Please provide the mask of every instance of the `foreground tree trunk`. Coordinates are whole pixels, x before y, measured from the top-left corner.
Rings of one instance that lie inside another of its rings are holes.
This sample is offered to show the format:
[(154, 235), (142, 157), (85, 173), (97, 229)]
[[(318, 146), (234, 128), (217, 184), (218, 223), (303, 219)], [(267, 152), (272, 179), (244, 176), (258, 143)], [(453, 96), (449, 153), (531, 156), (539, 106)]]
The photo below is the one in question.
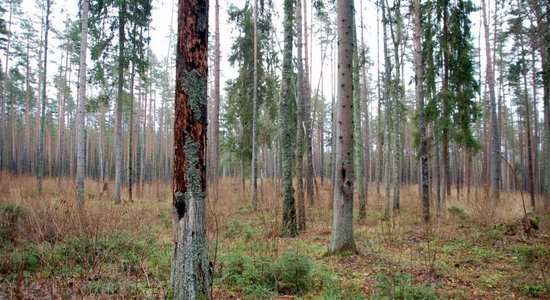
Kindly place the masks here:
[(176, 85), (174, 137), (173, 201), (176, 223), (174, 253), (171, 282), (174, 293), (174, 299), (210, 299), (208, 291), (211, 283), (211, 277), (207, 255), (206, 212), (205, 200), (206, 196), (206, 137), (207, 115), (207, 80), (208, 64), (207, 60), (208, 38), (208, 0), (180, 0), (178, 6), (178, 34), (176, 60)]
[(414, 44), (415, 50), (416, 86), (415, 93), (417, 105), (417, 110), (420, 114), (419, 121), (420, 148), (419, 153), (421, 169), (421, 198), (423, 215), (424, 221), (428, 222), (430, 219), (429, 179), (428, 170), (428, 146), (426, 129), (427, 131), (427, 120), (424, 105), (424, 72), (422, 52), (421, 33), (421, 23), (420, 0), (414, 0)]
[(291, 83), (292, 73), (292, 68), (293, 18), (295, 0), (284, 0), (284, 45), (283, 56), (282, 79), (282, 96), (280, 100), (281, 136), (282, 181), (283, 212), (282, 231), (282, 235), (287, 236), (294, 236), (297, 234), (296, 211), (292, 178), (292, 139), (289, 126), (292, 121), (289, 112), (289, 106), (291, 99), (293, 99)]
[(353, 50), (353, 33), (354, 5), (353, 0), (337, 0), (338, 38), (338, 104), (336, 139), (336, 174), (333, 201), (333, 217), (332, 232), (329, 252), (336, 253), (347, 251), (355, 251), (355, 246), (353, 236), (353, 187), (354, 177), (353, 154), (353, 86), (352, 82)]
[(85, 117), (86, 109), (85, 111), (86, 99), (86, 67), (87, 69), (86, 60), (87, 54), (88, 20), (89, 3), (88, 0), (82, 0), (81, 17), (81, 43), (80, 56), (79, 79), (79, 86), (77, 98), (78, 113), (77, 122), (77, 164), (76, 169), (77, 199), (77, 203), (81, 208), (84, 204), (84, 188), (85, 166)]

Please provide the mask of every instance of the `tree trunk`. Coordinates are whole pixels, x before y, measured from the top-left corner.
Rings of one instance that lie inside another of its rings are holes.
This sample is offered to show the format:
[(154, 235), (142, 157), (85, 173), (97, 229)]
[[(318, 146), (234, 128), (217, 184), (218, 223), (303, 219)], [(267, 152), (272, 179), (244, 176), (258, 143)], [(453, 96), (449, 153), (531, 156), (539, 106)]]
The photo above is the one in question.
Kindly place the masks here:
[(212, 118), (209, 133), (212, 135), (209, 143), (210, 154), (209, 156), (210, 160), (209, 164), (210, 168), (210, 175), (209, 177), (212, 181), (214, 188), (214, 199), (217, 199), (218, 179), (218, 168), (219, 156), (218, 152), (219, 146), (219, 121), (220, 99), (220, 40), (219, 17), (219, 0), (215, 0), (215, 30), (214, 34), (215, 38), (214, 43), (214, 88), (212, 97), (214, 101), (211, 114)]
[(491, 167), (490, 190), (490, 196), (496, 200), (499, 200), (501, 174), (500, 153), (501, 143), (497, 115), (497, 110), (494, 77), (494, 63), (491, 54), (491, 47), (489, 38), (490, 34), (487, 16), (487, 10), (485, 0), (482, 0), (483, 22), (485, 34), (486, 68), (486, 74), (489, 91), (490, 108), (491, 130)]
[[(37, 97), (36, 109), (35, 130), (35, 147), (35, 159), (36, 159), (33, 169), (38, 175), (39, 169), (38, 163), (39, 165), (40, 144), (41, 126), (42, 122), (41, 113), (41, 93), (43, 77), (43, 70), (42, 72), (43, 62), (42, 58), (43, 50), (42, 46), (43, 40), (43, 33), (44, 29), (43, 22), (41, 22), (40, 38), (40, 42), (38, 60), (38, 81), (37, 90), (39, 91)], [(2, 167), (0, 163), (0, 168)]]
[(359, 219), (364, 219), (366, 208), (366, 200), (364, 180), (363, 155), (364, 150), (363, 147), (367, 145), (362, 145), (362, 139), (361, 108), (362, 106), (360, 78), (360, 68), (361, 70), (357, 41), (357, 30), (354, 21), (353, 26), (353, 32), (352, 36), (353, 40), (353, 60), (352, 77), (354, 89), (353, 90), (353, 134), (355, 143), (353, 144), (354, 154), (354, 167), (355, 181), (358, 185), (358, 191), (359, 213), (364, 215)]
[(50, 9), (52, 0), (46, 0), (46, 13), (44, 40), (44, 58), (43, 63), (42, 96), (40, 126), (39, 150), (38, 167), (38, 192), (41, 193), (43, 188), (44, 166), (44, 154), (45, 132), (44, 124), (45, 122), (45, 111), (47, 100), (46, 90), (47, 84), (47, 70), (48, 40), (49, 25)]
[(429, 163), (427, 134), (426, 131), (428, 125), (425, 108), (424, 107), (424, 69), (422, 53), (421, 32), (421, 15), (420, 0), (414, 0), (414, 38), (415, 60), (415, 75), (416, 83), (415, 94), (417, 106), (417, 110), (419, 114), (419, 125), (420, 145), (419, 150), (421, 177), (421, 200), (424, 222), (430, 222), (430, 200), (428, 167)]
[(392, 150), (391, 145), (392, 138), (391, 129), (391, 120), (393, 116), (393, 106), (389, 94), (389, 87), (391, 83), (391, 65), (387, 43), (387, 28), (388, 18), (386, 12), (386, 5), (385, 0), (382, 1), (383, 35), (383, 49), (385, 69), (384, 74), (384, 81), (385, 81), (383, 94), (382, 96), (384, 100), (385, 109), (384, 114), (384, 131), (383, 129), (384, 139), (383, 163), (384, 169), (384, 186), (385, 190), (384, 201), (384, 210), (383, 217), (385, 220), (389, 220), (391, 211), (390, 212), (391, 200), (390, 187), (392, 180), (391, 167), (390, 163)]
[(63, 81), (62, 77), (63, 71), (63, 64), (64, 54), (62, 51), (60, 61), (58, 78), (57, 83), (58, 92), (57, 95), (58, 115), (57, 138), (56, 168), (58, 184), (60, 184), (60, 180), (62, 176), (62, 170), (63, 162), (62, 164), (63, 141), (64, 109), (64, 105), (62, 97)]
[[(89, 4), (88, 0), (83, 0), (81, 10), (81, 45), (80, 54), (79, 81), (79, 86), (77, 98), (77, 108), (78, 112), (77, 123), (77, 179), (77, 203), (81, 208), (84, 204), (85, 199), (84, 188), (85, 166), (85, 134), (86, 92), (86, 75), (87, 63), (86, 65), (87, 53), (88, 27), (88, 20)], [(100, 153), (100, 161), (102, 164), (103, 157), (103, 153)], [(100, 136), (100, 148), (102, 145), (102, 136)], [(100, 174), (101, 181), (103, 178), (103, 174)], [(101, 173), (103, 172), (101, 165), (100, 167)]]
[[(528, 175), (528, 189), (530, 196), (530, 203), (533, 210), (536, 204), (535, 199), (534, 173), (533, 150), (532, 142), (531, 117), (528, 91), (527, 78), (527, 66), (522, 67), (523, 91), (523, 98), (525, 111), (524, 112), (524, 117), (527, 134), (526, 137), (527, 141), (527, 159), (528, 169), (527, 167)], [(523, 35), (521, 35), (521, 45), (522, 61), (526, 63)], [(518, 0), (518, 5), (520, 4)]]
[[(377, 155), (377, 167), (378, 171), (376, 175), (376, 184), (377, 194), (380, 195), (380, 184), (382, 180), (383, 170), (383, 150), (382, 152), (383, 144), (382, 121), (382, 115), (381, 111), (382, 103), (381, 86), (380, 57), (380, 51), (377, 51), (377, 95), (378, 99), (377, 116)], [(380, 32), (379, 28), (380, 24), (379, 19), (379, 10), (377, 9), (377, 49), (380, 49)], [(382, 7), (384, 7), (383, 1), (377, 0), (377, 7), (378, 9), (378, 1), (382, 1)], [(384, 34), (384, 40), (386, 37)]]
[(303, 1), (303, 9), (304, 13), (303, 16), (304, 50), (305, 55), (304, 64), (304, 77), (303, 83), (305, 91), (305, 94), (303, 99), (304, 103), (303, 126), (305, 131), (306, 151), (306, 167), (305, 178), (306, 194), (309, 205), (313, 205), (314, 199), (314, 188), (313, 186), (315, 178), (313, 163), (312, 134), (311, 105), (311, 85), (309, 73), (309, 69), (310, 67), (309, 62), (308, 39), (307, 7), (308, 0), (297, 0), (299, 1)]
[(544, 117), (544, 121), (546, 129), (545, 140), (545, 181), (546, 183), (544, 188), (545, 190), (544, 205), (547, 210), (550, 206), (550, 66), (549, 62), (550, 58), (550, 32), (548, 29), (550, 22), (550, 15), (548, 7), (546, 5), (546, 11), (543, 10), (544, 7), (539, 0), (528, 0), (532, 12), (535, 16), (536, 20), (537, 40), (541, 58), (540, 60), (542, 68), (543, 95)]
[(176, 87), (174, 133), (173, 201), (176, 224), (174, 252), (171, 281), (174, 293), (174, 299), (211, 299), (208, 289), (211, 285), (211, 271), (209, 267), (208, 255), (205, 200), (206, 196), (206, 136), (207, 120), (208, 22), (208, 0), (180, 0), (178, 6), (178, 35), (176, 55)]
[(257, 26), (258, 18), (258, 0), (254, 0), (253, 15), (254, 13), (253, 34), (253, 53), (254, 57), (253, 62), (253, 107), (252, 130), (252, 155), (251, 178), (251, 201), (255, 208), (257, 205), (257, 173), (258, 169), (257, 164), (257, 153), (258, 149), (257, 140), (258, 107), (257, 91), (258, 89), (258, 60), (258, 30)]
[[(134, 116), (133, 112), (134, 108), (134, 93), (135, 67), (132, 63), (131, 75), (130, 88), (130, 105), (129, 128), (128, 151), (128, 192), (129, 202), (133, 202), (133, 171), (134, 173), (133, 166), (133, 130), (134, 132), (133, 124), (133, 120)], [(167, 130), (166, 133), (167, 135)]]
[(338, 0), (337, 4), (338, 60), (338, 108), (337, 123), (336, 166), (337, 167), (336, 184), (333, 200), (333, 221), (330, 245), (330, 253), (336, 253), (347, 251), (356, 252), (353, 236), (353, 186), (354, 180), (353, 147), (353, 76), (352, 72), (353, 60), (353, 48), (354, 42), (352, 28), (354, 21), (354, 5), (353, 0)]
[(25, 80), (26, 84), (25, 97), (25, 141), (24, 156), (23, 161), (24, 163), (23, 168), (23, 172), (27, 174), (31, 172), (30, 157), (31, 140), (30, 135), (31, 128), (30, 121), (30, 100), (31, 96), (30, 77), (30, 40), (29, 36), (27, 40), (26, 59), (26, 73)]
[(443, 74), (442, 91), (443, 95), (442, 100), (442, 105), (444, 124), (442, 130), (441, 143), (443, 171), (443, 192), (441, 200), (441, 213), (445, 212), (446, 199), (450, 194), (451, 189), (450, 188), (451, 184), (450, 171), (449, 144), (449, 129), (450, 117), (449, 94), (449, 66), (450, 38), (448, 30), (448, 3), (443, 8)]
[(303, 59), (302, 12), (302, 0), (297, 0), (295, 9), (297, 36), (297, 86), (298, 96), (296, 100), (296, 113), (297, 117), (296, 126), (296, 178), (297, 182), (296, 186), (298, 231), (305, 231), (305, 215), (304, 192), (303, 176), (304, 150), (304, 107), (306, 92)]
[[(363, 121), (362, 144), (364, 148), (363, 164), (358, 167), (363, 169), (363, 175), (364, 173), (363, 182), (358, 183), (364, 186), (362, 193), (363, 193), (363, 197), (360, 196), (359, 201), (359, 209), (358, 216), (359, 220), (366, 220), (366, 208), (368, 193), (368, 187), (370, 176), (370, 171), (369, 166), (370, 156), (369, 125), (370, 119), (369, 121), (368, 94), (368, 86), (366, 73), (367, 63), (367, 58), (365, 54), (367, 50), (364, 38), (364, 31), (361, 30), (362, 63), (360, 67), (361, 71), (361, 101), (363, 117)], [(363, 9), (362, 2), (360, 2), (360, 12), (361, 24), (360, 28), (364, 28), (363, 15)]]
[(6, 118), (6, 114), (7, 96), (6, 94), (8, 89), (9, 75), (8, 71), (10, 58), (10, 54), (11, 34), (12, 16), (12, 5), (10, 5), (9, 11), (7, 35), (6, 48), (5, 57), (6, 55), (5, 69), (3, 83), (0, 122), (1, 131), (0, 136), (0, 170), (4, 169), (5, 165), (6, 155), (6, 145), (8, 140), (7, 135), (8, 122)]
[(115, 203), (121, 203), (121, 191), (123, 167), (123, 146), (122, 133), (123, 111), (124, 74), (125, 62), (124, 54), (125, 46), (125, 4), (123, 3), (119, 9), (118, 15), (119, 21), (119, 38), (118, 45), (119, 49), (118, 64), (118, 73), (116, 110), (115, 121), (116, 125), (115, 132), (115, 190)]
[(281, 136), (282, 181), (283, 215), (282, 227), (282, 234), (285, 236), (294, 236), (297, 234), (296, 213), (294, 194), (294, 190), (292, 182), (292, 139), (289, 126), (292, 121), (290, 117), (289, 110), (290, 100), (293, 99), (291, 83), (292, 71), (293, 22), (294, 8), (295, 0), (284, 0), (284, 43), (283, 58), (281, 95), (280, 100)]

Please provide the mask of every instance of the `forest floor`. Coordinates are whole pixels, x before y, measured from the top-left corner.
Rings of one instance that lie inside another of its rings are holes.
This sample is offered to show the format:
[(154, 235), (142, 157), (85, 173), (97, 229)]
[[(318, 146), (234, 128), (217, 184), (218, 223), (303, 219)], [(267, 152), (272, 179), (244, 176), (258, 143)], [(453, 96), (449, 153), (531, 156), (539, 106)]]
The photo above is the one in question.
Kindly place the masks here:
[[(550, 215), (535, 211), (538, 229), (526, 234), (523, 229), (521, 195), (503, 193), (497, 208), (481, 195), (481, 191), (473, 189), (469, 202), (462, 193), (459, 200), (454, 190), (447, 204), (446, 213), (427, 226), (421, 220), (421, 213), (416, 186), (404, 187), (401, 194), (401, 212), (388, 221), (381, 221), (383, 199), (377, 192), (374, 184), (369, 188), (366, 222), (355, 221), (355, 242), (359, 252), (333, 256), (327, 255), (331, 226), (330, 186), (322, 185), (313, 206), (307, 208), (307, 231), (295, 238), (280, 238), (281, 205), (278, 185), (270, 183), (261, 184), (258, 209), (241, 199), (237, 181), (221, 180), (218, 200), (212, 199), (208, 204), (210, 259), (213, 263), (214, 282), (212, 293), (215, 299), (509, 299), (550, 299)], [(67, 180), (47, 179), (42, 195), (37, 194), (35, 178), (18, 178), (0, 173), (0, 299), (63, 299), (72, 297), (88, 299), (169, 299), (169, 283), (173, 236), (173, 223), (169, 184), (154, 184), (146, 187), (134, 202), (115, 205), (108, 195), (100, 195), (98, 183), (86, 182), (87, 194), (86, 210), (78, 212), (74, 199), (74, 182)]]

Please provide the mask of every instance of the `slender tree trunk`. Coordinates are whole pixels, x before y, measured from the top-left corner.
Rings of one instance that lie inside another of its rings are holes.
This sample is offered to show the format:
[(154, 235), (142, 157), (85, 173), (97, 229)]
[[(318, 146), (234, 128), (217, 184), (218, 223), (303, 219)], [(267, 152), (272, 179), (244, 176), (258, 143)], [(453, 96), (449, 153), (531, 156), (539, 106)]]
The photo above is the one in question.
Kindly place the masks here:
[(450, 196), (451, 186), (450, 169), (449, 146), (449, 124), (450, 120), (449, 91), (449, 62), (450, 42), (450, 38), (448, 30), (448, 4), (443, 7), (443, 52), (443, 71), (442, 94), (443, 92), (442, 102), (443, 118), (445, 123), (442, 129), (441, 143), (442, 149), (443, 179), (444, 184), (443, 187), (444, 191), (441, 200), (441, 213), (445, 212), (446, 198)]
[[(532, 208), (534, 209), (536, 204), (535, 199), (534, 172), (532, 132), (531, 125), (531, 115), (530, 110), (527, 80), (527, 67), (525, 64), (522, 69), (523, 89), (523, 97), (525, 112), (524, 110), (525, 129), (527, 133), (526, 137), (527, 149), (527, 159), (528, 169), (527, 167), (528, 175), (528, 189), (530, 196), (530, 203)], [(522, 61), (526, 63), (523, 35), (521, 35), (521, 45)], [(519, 0), (517, 5), (520, 5)]]
[[(63, 146), (64, 124), (64, 105), (63, 92), (62, 92), (64, 84), (63, 79), (63, 65), (64, 53), (62, 53), (60, 63), (59, 69), (58, 86), (58, 93), (57, 97), (58, 105), (58, 123), (57, 146), (57, 158), (56, 156), (57, 164), (57, 175), (58, 183), (60, 184), (62, 176), (63, 176), (62, 172), (63, 164), (62, 160)], [(64, 66), (67, 68), (67, 65)]]
[[(544, 1), (534, 0), (529, 0), (528, 2), (532, 12), (535, 16), (536, 20), (537, 39), (540, 55), (540, 59), (542, 70), (544, 116), (544, 122), (546, 130), (545, 139), (545, 184), (544, 191), (545, 189), (544, 205), (547, 210), (550, 206), (550, 62), (550, 32), (548, 29), (550, 22), (550, 14), (548, 6), (544, 7)], [(545, 7), (547, 11), (543, 11)]]
[[(391, 88), (393, 112), (392, 110), (393, 120), (389, 126), (391, 134), (388, 142), (393, 144), (394, 151), (393, 168), (393, 208), (393, 212), (399, 212), (400, 208), (400, 193), (401, 177), (402, 143), (402, 128), (401, 124), (402, 120), (402, 107), (403, 105), (401, 97), (401, 80), (400, 76), (401, 66), (401, 61), (399, 53), (400, 45), (402, 42), (402, 36), (400, 8), (400, 1), (394, 3), (394, 15), (393, 20), (389, 20), (391, 36), (394, 46), (395, 76)], [(387, 15), (391, 17), (391, 11)], [(393, 23), (395, 23), (395, 28), (394, 30)], [(388, 72), (388, 79), (390, 72)]]
[(5, 61), (5, 69), (3, 82), (1, 111), (0, 120), (1, 133), (0, 134), (0, 170), (4, 169), (6, 162), (5, 163), (6, 149), (6, 145), (8, 140), (7, 135), (7, 123), (6, 114), (7, 96), (6, 94), (8, 89), (9, 75), (8, 71), (9, 69), (11, 37), (12, 13), (12, 5), (10, 5), (9, 11), (7, 35)]
[[(144, 188), (144, 183), (146, 179), (145, 176), (146, 175), (145, 171), (147, 167), (146, 163), (147, 159), (146, 158), (148, 154), (147, 152), (148, 146), (147, 140), (148, 136), (147, 131), (147, 118), (148, 94), (148, 88), (149, 84), (147, 79), (145, 82), (143, 100), (143, 104), (142, 127), (141, 132), (142, 154), (139, 160), (141, 160), (140, 179), (139, 186), (140, 184), (140, 192), (143, 196)], [(149, 78), (150, 67), (148, 65), (146, 72), (146, 78)]]
[(31, 172), (31, 163), (30, 165), (31, 158), (30, 151), (31, 145), (30, 132), (31, 128), (30, 115), (30, 100), (31, 96), (30, 77), (30, 40), (30, 36), (27, 40), (26, 59), (26, 73), (25, 80), (26, 84), (25, 97), (25, 140), (24, 157), (23, 159), (24, 163), (23, 168), (23, 172), (27, 174)]
[(133, 130), (134, 132), (133, 124), (133, 120), (134, 116), (133, 112), (134, 108), (134, 93), (135, 67), (132, 63), (131, 75), (130, 88), (130, 105), (129, 128), (128, 151), (128, 190), (129, 202), (133, 202), (133, 171), (134, 173), (133, 166)]
[(361, 29), (361, 46), (362, 50), (361, 79), (361, 103), (363, 111), (363, 123), (362, 142), (364, 147), (363, 152), (364, 150), (363, 164), (360, 168), (362, 167), (364, 176), (363, 182), (364, 188), (364, 197), (359, 202), (359, 219), (364, 221), (367, 217), (367, 201), (369, 192), (370, 170), (370, 153), (371, 149), (370, 142), (370, 131), (369, 108), (369, 95), (367, 77), (367, 67), (371, 63), (367, 59), (366, 55), (367, 47), (365, 43), (363, 16), (363, 1), (360, 5)]
[(174, 134), (174, 145), (173, 200), (176, 224), (174, 252), (171, 283), (174, 293), (174, 299), (210, 299), (209, 290), (212, 278), (208, 258), (206, 215), (206, 145), (207, 112), (208, 32), (208, 0), (180, 0), (178, 6), (178, 33), (176, 58), (176, 88)]
[(486, 74), (489, 91), (491, 127), (491, 167), (490, 190), (490, 196), (496, 200), (499, 200), (501, 174), (500, 153), (501, 143), (497, 115), (497, 110), (494, 77), (494, 65), (491, 53), (491, 47), (489, 38), (490, 34), (487, 16), (487, 10), (485, 0), (482, 0), (483, 22), (485, 33), (486, 69)]
[[(44, 28), (43, 23), (43, 15), (42, 18), (40, 34), (40, 40), (38, 64), (38, 81), (37, 90), (39, 91), (37, 97), (36, 109), (35, 132), (35, 143), (36, 149), (35, 147), (36, 154), (35, 156), (36, 160), (33, 166), (34, 170), (38, 175), (39, 168), (38, 163), (39, 165), (40, 144), (41, 126), (42, 122), (41, 113), (41, 92), (42, 87), (43, 75), (42, 69), (43, 65), (43, 57), (42, 59), (43, 50), (42, 46), (43, 42), (43, 34)], [(2, 167), (0, 163), (0, 168)]]
[(219, 156), (218, 152), (219, 146), (219, 121), (220, 99), (220, 60), (221, 56), (220, 51), (220, 39), (219, 16), (219, 0), (215, 0), (215, 25), (214, 56), (214, 83), (213, 100), (214, 100), (211, 124), (210, 132), (212, 137), (209, 144), (211, 151), (210, 159), (211, 175), (210, 177), (212, 180), (214, 188), (214, 199), (217, 199), (218, 181), (218, 172)]
[[(380, 57), (380, 51), (377, 51), (377, 95), (378, 99), (377, 116), (377, 154), (378, 158), (377, 163), (377, 167), (378, 171), (376, 175), (377, 186), (377, 194), (380, 195), (380, 184), (382, 180), (383, 170), (383, 153), (382, 149), (384, 145), (383, 144), (382, 119), (382, 112), (381, 108), (383, 104), (382, 103), (381, 86)], [(379, 10), (377, 9), (377, 49), (380, 49), (380, 29)], [(378, 1), (382, 2), (382, 6), (384, 9), (384, 3), (381, 0), (377, 0), (377, 8), (379, 5)], [(386, 37), (384, 34), (384, 40)]]
[(123, 3), (119, 9), (118, 15), (119, 21), (119, 38), (118, 45), (119, 49), (118, 66), (118, 73), (116, 110), (115, 121), (116, 125), (115, 132), (115, 190), (115, 203), (121, 203), (121, 191), (123, 167), (123, 143), (122, 136), (123, 108), (124, 76), (125, 60), (124, 56), (125, 46), (125, 4)]
[[(79, 81), (79, 86), (77, 98), (78, 113), (77, 122), (77, 173), (77, 203), (81, 208), (84, 204), (85, 199), (84, 188), (85, 166), (85, 135), (86, 91), (86, 75), (87, 63), (86, 65), (87, 53), (88, 27), (88, 20), (89, 4), (88, 0), (83, 0), (81, 3), (81, 45), (80, 54)], [(100, 177), (103, 181), (103, 154), (101, 148), (100, 159)], [(100, 138), (100, 149), (102, 146), (102, 129), (101, 127)], [(103, 123), (101, 119), (99, 123)]]
[(362, 168), (364, 176), (363, 181), (359, 183), (364, 186), (363, 191), (360, 190), (360, 195), (363, 194), (363, 197), (360, 196), (359, 201), (359, 211), (358, 216), (359, 220), (366, 220), (366, 209), (368, 193), (368, 187), (370, 176), (369, 164), (370, 158), (370, 149), (371, 147), (369, 141), (369, 114), (368, 101), (369, 103), (368, 94), (368, 85), (366, 73), (367, 63), (367, 59), (365, 54), (367, 50), (364, 38), (363, 7), (361, 1), (360, 7), (361, 29), (361, 33), (362, 63), (360, 67), (361, 71), (361, 84), (360, 88), (361, 96), (361, 104), (363, 116), (362, 121), (363, 121), (362, 144), (364, 148), (359, 154), (360, 156), (364, 150), (363, 164), (358, 167)]
[(39, 151), (38, 166), (38, 192), (42, 193), (43, 188), (44, 166), (44, 154), (45, 132), (45, 109), (47, 101), (46, 89), (47, 85), (47, 69), (48, 39), (50, 10), (52, 0), (46, 0), (46, 10), (44, 34), (44, 55), (43, 66), (42, 95), (40, 127)]
[(428, 124), (424, 104), (424, 69), (422, 53), (421, 32), (421, 15), (420, 0), (414, 0), (414, 38), (415, 60), (415, 75), (416, 83), (415, 94), (417, 106), (417, 110), (419, 114), (419, 132), (420, 138), (419, 153), (421, 173), (421, 200), (424, 222), (430, 222), (430, 199), (428, 165), (429, 165), (427, 133), (426, 132)]
[(346, 251), (356, 251), (353, 235), (353, 192), (354, 180), (353, 147), (354, 140), (353, 135), (353, 69), (353, 48), (354, 42), (352, 28), (354, 21), (354, 0), (337, 0), (338, 56), (338, 99), (337, 132), (336, 164), (337, 168), (336, 183), (333, 200), (333, 221), (330, 245), (330, 252), (335, 253)]
[(364, 146), (362, 143), (362, 133), (361, 114), (362, 106), (360, 78), (360, 70), (361, 68), (359, 56), (359, 48), (357, 45), (357, 30), (354, 21), (353, 26), (353, 32), (352, 36), (353, 40), (353, 60), (352, 77), (354, 89), (353, 90), (353, 134), (355, 143), (353, 144), (354, 154), (354, 167), (355, 181), (358, 185), (359, 212), (365, 215), (366, 205), (366, 200), (364, 180), (363, 158)]
[[(105, 137), (104, 139), (105, 131), (105, 103), (100, 103), (99, 106), (99, 112), (100, 110), (99, 119), (99, 170), (100, 186), (101, 189), (104, 184), (105, 178), (105, 166), (106, 162), (105, 155)], [(78, 175), (78, 169), (77, 171), (77, 177)]]
[(384, 212), (383, 217), (385, 220), (389, 220), (391, 211), (390, 212), (391, 201), (390, 186), (392, 181), (391, 166), (391, 155), (392, 151), (391, 146), (392, 137), (391, 130), (391, 120), (393, 116), (393, 106), (389, 94), (389, 87), (391, 84), (391, 65), (387, 43), (387, 26), (388, 20), (385, 0), (382, 0), (383, 37), (384, 61), (385, 66), (384, 77), (385, 85), (382, 97), (383, 97), (385, 106), (384, 117), (384, 131), (383, 129), (384, 139), (383, 163), (384, 169), (384, 186), (385, 190), (384, 201)]
[(305, 231), (306, 224), (305, 223), (304, 182), (303, 184), (304, 145), (304, 107), (306, 92), (303, 59), (302, 12), (302, 0), (297, 0), (295, 10), (296, 19), (297, 37), (297, 86), (298, 96), (296, 100), (296, 113), (297, 117), (296, 128), (296, 178), (297, 182), (296, 187), (296, 191), (298, 231)]
[(282, 181), (283, 214), (282, 229), (283, 236), (294, 236), (297, 234), (296, 211), (294, 195), (294, 190), (292, 182), (292, 139), (289, 125), (292, 121), (289, 112), (289, 101), (293, 98), (291, 86), (292, 68), (293, 25), (293, 21), (295, 0), (284, 0), (284, 45), (283, 56), (282, 79), (282, 95), (280, 99), (281, 137)]
[(296, 0), (299, 1), (303, 1), (303, 12), (304, 44), (303, 44), (305, 56), (304, 63), (304, 78), (303, 82), (305, 93), (303, 100), (304, 102), (303, 126), (305, 131), (306, 151), (306, 169), (305, 176), (306, 194), (309, 205), (313, 205), (314, 199), (314, 188), (313, 186), (315, 178), (313, 163), (312, 134), (311, 105), (311, 86), (309, 69), (310, 67), (309, 62), (308, 39), (307, 5), (308, 1), (304, 0)]
[(252, 155), (251, 178), (251, 201), (256, 208), (257, 204), (257, 173), (258, 169), (257, 164), (257, 153), (258, 149), (257, 140), (258, 107), (257, 91), (258, 89), (258, 30), (257, 26), (258, 18), (258, 0), (254, 0), (254, 6), (253, 10), (254, 18), (253, 31), (254, 29), (253, 38), (253, 48), (254, 53), (253, 66), (253, 109), (252, 132)]

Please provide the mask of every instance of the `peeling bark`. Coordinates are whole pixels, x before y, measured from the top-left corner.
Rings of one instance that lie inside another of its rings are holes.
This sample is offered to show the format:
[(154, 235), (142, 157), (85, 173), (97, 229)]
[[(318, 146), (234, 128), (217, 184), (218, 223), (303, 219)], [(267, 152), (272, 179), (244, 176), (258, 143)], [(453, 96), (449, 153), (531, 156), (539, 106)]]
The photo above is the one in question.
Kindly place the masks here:
[(174, 299), (209, 299), (208, 291), (211, 284), (211, 277), (207, 253), (206, 212), (205, 200), (206, 196), (206, 138), (207, 116), (207, 99), (206, 95), (208, 66), (207, 59), (208, 37), (208, 0), (180, 0), (178, 6), (178, 32), (176, 64), (176, 84), (174, 136), (173, 202), (176, 222), (174, 253), (171, 284), (174, 290)]

